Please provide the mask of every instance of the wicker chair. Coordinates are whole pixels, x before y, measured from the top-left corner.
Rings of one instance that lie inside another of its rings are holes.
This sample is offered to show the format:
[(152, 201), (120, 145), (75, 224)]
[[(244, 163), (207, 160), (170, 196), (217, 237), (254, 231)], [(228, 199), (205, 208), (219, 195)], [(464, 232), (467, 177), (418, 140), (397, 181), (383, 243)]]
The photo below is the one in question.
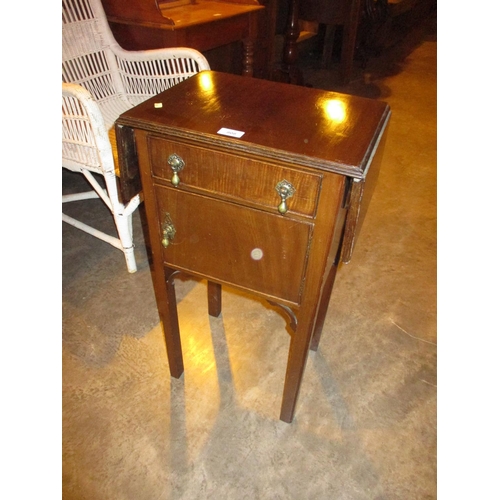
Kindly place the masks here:
[(203, 70), (210, 69), (206, 58), (196, 50), (185, 48), (172, 48), (142, 51), (126, 51), (117, 44), (108, 25), (104, 10), (99, 0), (62, 0), (62, 167), (72, 171), (82, 173), (91, 185), (91, 191), (63, 196), (63, 203), (94, 198), (103, 200), (113, 215), (119, 237), (109, 235), (63, 213), (62, 217), (64, 221), (122, 250), (125, 255), (128, 271), (132, 273), (137, 270), (133, 248), (132, 215), (141, 201), (140, 194), (124, 205), (120, 200), (116, 175), (118, 168), (113, 126), (116, 119), (120, 114), (143, 101)]

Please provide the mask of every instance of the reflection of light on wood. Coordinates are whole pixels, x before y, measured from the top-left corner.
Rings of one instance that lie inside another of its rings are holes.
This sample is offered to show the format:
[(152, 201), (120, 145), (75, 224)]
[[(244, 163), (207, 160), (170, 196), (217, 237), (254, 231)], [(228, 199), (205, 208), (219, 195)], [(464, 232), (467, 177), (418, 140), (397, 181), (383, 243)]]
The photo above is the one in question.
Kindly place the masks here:
[(326, 114), (329, 119), (334, 122), (339, 123), (343, 122), (346, 118), (346, 105), (342, 100), (338, 99), (329, 99), (322, 102), (322, 107)]
[(208, 92), (213, 92), (213, 82), (211, 74), (208, 72), (201, 72), (200, 77), (200, 85), (203, 91)]

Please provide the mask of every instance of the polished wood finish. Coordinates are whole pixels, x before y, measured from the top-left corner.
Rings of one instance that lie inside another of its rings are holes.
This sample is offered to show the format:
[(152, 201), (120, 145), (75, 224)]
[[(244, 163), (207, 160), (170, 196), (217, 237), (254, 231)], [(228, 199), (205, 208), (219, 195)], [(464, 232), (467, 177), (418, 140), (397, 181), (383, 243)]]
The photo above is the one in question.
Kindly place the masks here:
[[(282, 216), (277, 211), (273, 214), (251, 209), (231, 201), (217, 200), (217, 211), (213, 210), (215, 198), (191, 194), (179, 189), (173, 189), (169, 186), (158, 185), (155, 189), (156, 207), (161, 224), (163, 215), (168, 213), (174, 222), (176, 230), (175, 242), (163, 250), (163, 260), (173, 267), (191, 274), (233, 285), (248, 291), (259, 290), (261, 294), (273, 299), (279, 298), (292, 305), (300, 302), (300, 289), (304, 275), (309, 242), (312, 235), (313, 224)], [(258, 247), (265, 257), (260, 260), (251, 259), (251, 251)], [(200, 252), (200, 242), (203, 242), (203, 252)], [(274, 191), (274, 185), (270, 185), (270, 191)], [(242, 255), (242, 248), (248, 250)]]
[(275, 0), (262, 0), (262, 4), (255, 0), (227, 0), (223, 1), (201, 0), (194, 2), (158, 2), (154, 0), (137, 0), (133, 2), (124, 2), (120, 0), (102, 0), (110, 27), (118, 43), (127, 50), (139, 50), (169, 47), (189, 47), (203, 52), (212, 65), (211, 55), (219, 49), (235, 43), (240, 44), (240, 63), (237, 68), (243, 75), (264, 77), (268, 75), (272, 64), (275, 15)]
[[(228, 285), (256, 294), (283, 308), (290, 315), (292, 330), (280, 418), (286, 422), (292, 422), (309, 349), (317, 348), (338, 266), (344, 253), (350, 257), (358, 227), (346, 232), (346, 220), (359, 226), (363, 196), (352, 195), (354, 185), (364, 186), (375, 172), (374, 161), (380, 157), (390, 113), (387, 104), (362, 98), (215, 72), (203, 72), (121, 115), (117, 123), (117, 135), (121, 162), (140, 171), (153, 258), (155, 294), (164, 331), (172, 377), (182, 375), (182, 348), (174, 302), (173, 278), (177, 271), (208, 279), (208, 307), (210, 316), (218, 316), (221, 311), (221, 285)], [(281, 198), (275, 186), (286, 178), (296, 190), (286, 201), (287, 209), (283, 214), (278, 211)], [(180, 183), (172, 183), (173, 172), (168, 162), (172, 153), (180, 156), (185, 164), (178, 174)], [(227, 136), (220, 133), (223, 128), (244, 133), (241, 137)], [(176, 230), (172, 238), (164, 236), (173, 223)]]
[[(172, 176), (172, 171), (167, 162), (169, 154), (173, 151), (185, 160), (186, 166), (180, 173), (184, 190), (232, 200), (236, 202), (276, 213), (276, 191), (267, 189), (278, 177), (287, 179), (295, 186), (297, 193), (288, 203), (290, 212), (314, 218), (318, 200), (322, 177), (317, 174), (279, 166), (232, 154), (228, 154), (194, 146), (180, 142), (151, 137), (149, 143), (152, 173), (156, 180), (166, 179), (168, 182)], [(232, 180), (237, 178), (239, 182)], [(196, 165), (195, 169), (190, 167)]]
[(340, 258), (344, 263), (348, 263), (351, 259), (354, 248), (354, 244), (367, 212), (370, 201), (374, 191), (382, 163), (383, 155), (387, 134), (378, 137), (380, 143), (373, 151), (373, 156), (370, 160), (370, 174), (361, 182), (355, 179), (352, 183), (352, 187), (349, 192), (349, 198), (348, 203), (350, 207), (355, 207), (348, 212), (345, 227), (345, 243), (342, 249), (342, 254)]

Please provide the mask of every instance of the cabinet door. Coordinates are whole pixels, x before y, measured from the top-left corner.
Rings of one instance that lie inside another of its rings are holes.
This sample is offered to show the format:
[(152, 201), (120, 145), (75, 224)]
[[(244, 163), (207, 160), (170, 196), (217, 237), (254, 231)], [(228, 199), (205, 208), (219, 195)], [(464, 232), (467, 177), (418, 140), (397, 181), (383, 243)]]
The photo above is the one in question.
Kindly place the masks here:
[(163, 258), (166, 265), (237, 286), (296, 304), (300, 303), (301, 290), (307, 264), (308, 250), (314, 224), (204, 196), (185, 192), (170, 187), (156, 186), (155, 190), (161, 239), (166, 240), (163, 252)]

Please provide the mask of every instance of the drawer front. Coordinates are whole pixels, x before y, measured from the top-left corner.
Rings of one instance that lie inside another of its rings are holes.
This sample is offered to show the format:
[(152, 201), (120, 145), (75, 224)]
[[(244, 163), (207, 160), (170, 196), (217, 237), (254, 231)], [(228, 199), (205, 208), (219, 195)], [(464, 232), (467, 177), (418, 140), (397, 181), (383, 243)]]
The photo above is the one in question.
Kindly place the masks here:
[(290, 182), (295, 189), (294, 194), (286, 200), (289, 212), (311, 217), (315, 216), (321, 184), (322, 175), (302, 171), (270, 164), (234, 155), (212, 151), (199, 147), (149, 136), (150, 162), (153, 176), (170, 182), (174, 173), (168, 163), (169, 155), (176, 154), (186, 163), (178, 174), (180, 181), (179, 186), (202, 193), (219, 195), (233, 200), (267, 208), (276, 211), (281, 199), (275, 186), (283, 180)]
[(175, 234), (163, 251), (164, 263), (173, 267), (248, 289), (298, 304), (300, 300), (301, 288), (307, 263), (308, 250), (313, 224), (292, 219), (218, 200), (168, 187), (156, 186), (155, 190), (161, 238), (165, 238), (164, 229), (168, 234), (171, 226), (175, 227)]

